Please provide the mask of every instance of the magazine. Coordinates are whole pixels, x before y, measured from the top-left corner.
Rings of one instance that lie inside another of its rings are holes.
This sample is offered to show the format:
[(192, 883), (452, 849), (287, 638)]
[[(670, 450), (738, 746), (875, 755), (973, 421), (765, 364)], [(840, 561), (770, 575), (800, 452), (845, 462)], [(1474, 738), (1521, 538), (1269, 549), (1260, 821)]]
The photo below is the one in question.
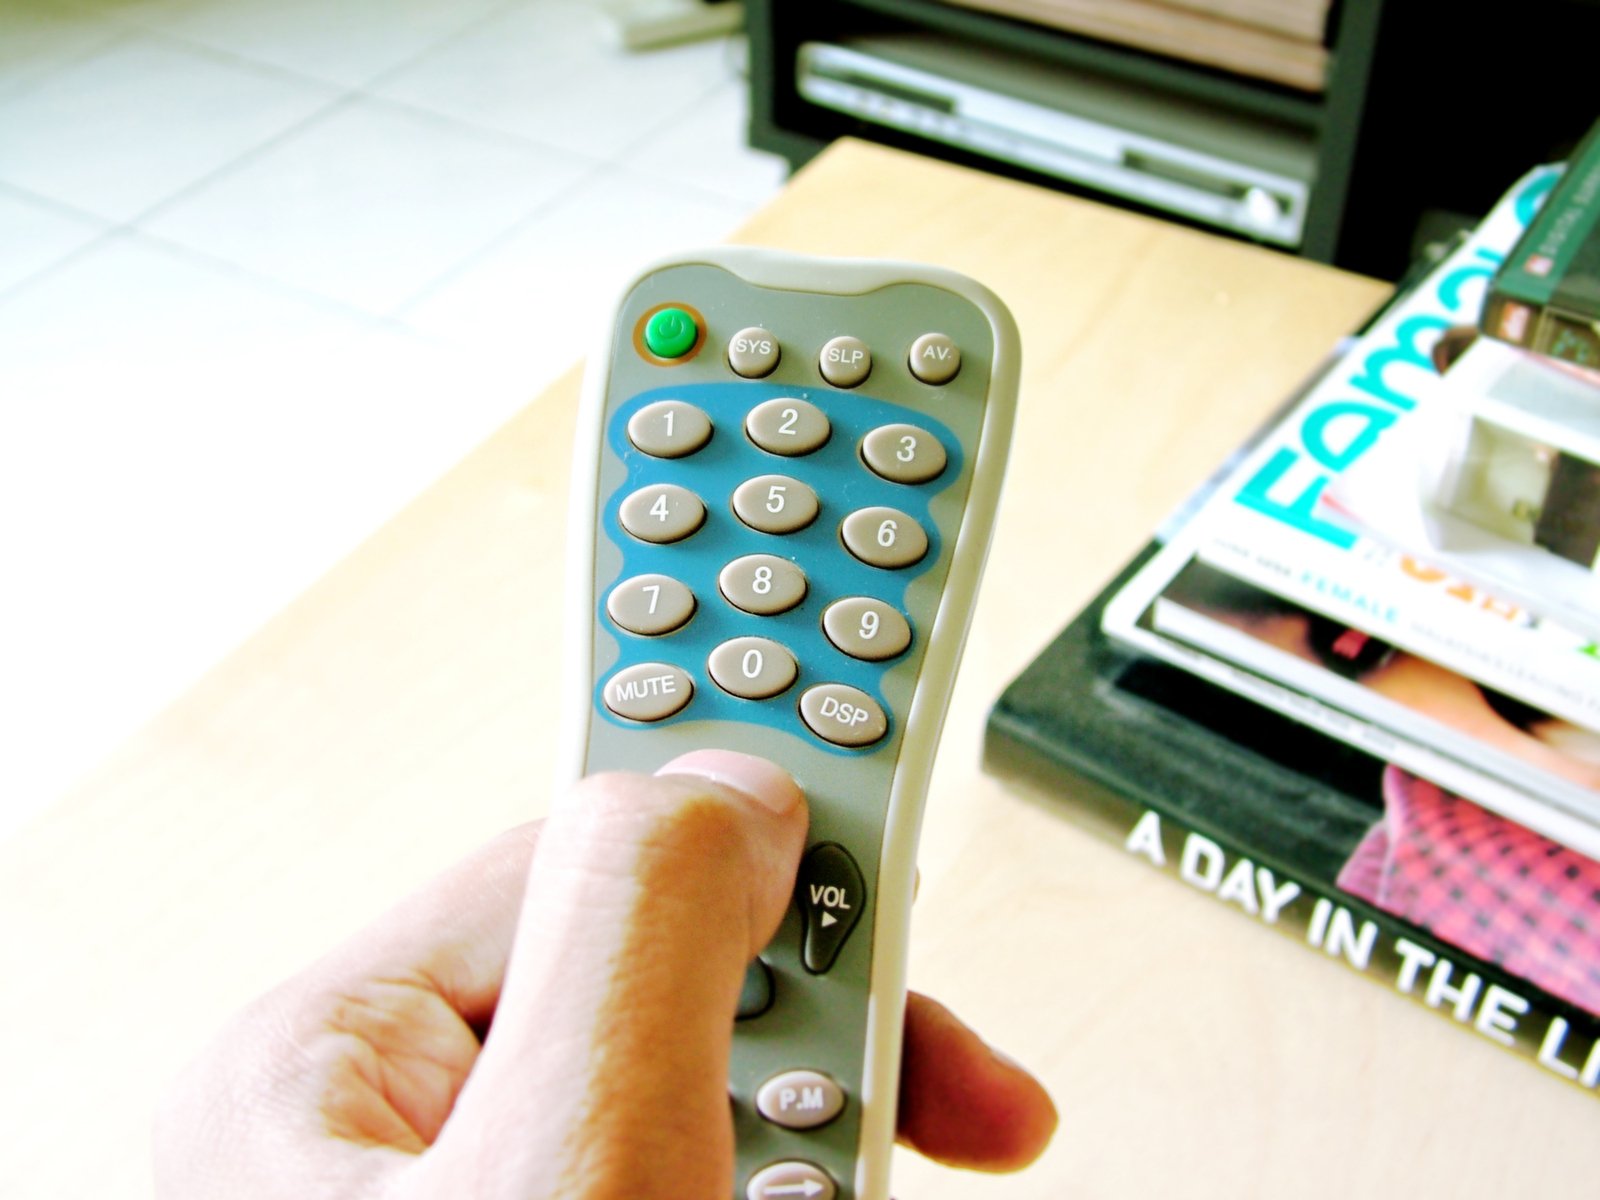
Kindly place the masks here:
[[(1103, 611), (1159, 549), (1152, 543), (1008, 685), (988, 717), (984, 767), (1163, 872), (1198, 902), (1220, 904), (1376, 981), (1475, 1036), (1520, 1054), (1541, 1073), (1600, 1095), (1600, 862), (1342, 741), (1105, 635)], [(1346, 1041), (1350, 1031), (1331, 1029), (1329, 1037)]]
[(1600, 632), (1600, 577), (1593, 568), (1600, 531), (1594, 519), (1591, 485), (1564, 508), (1552, 501), (1563, 461), (1592, 476), (1600, 456), (1600, 386), (1594, 378), (1483, 336), (1465, 349), (1438, 381), (1425, 409), (1338, 480), (1325, 496), (1330, 509), (1367, 537), (1402, 551), (1425, 555), (1463, 578), (1542, 615), (1543, 622), (1581, 631), (1590, 656)]
[(1485, 688), (1458, 674), (1197, 561), (1189, 563), (1154, 602), (1136, 631), (1123, 640), (1478, 802), (1553, 839), (1600, 858), (1600, 736)]

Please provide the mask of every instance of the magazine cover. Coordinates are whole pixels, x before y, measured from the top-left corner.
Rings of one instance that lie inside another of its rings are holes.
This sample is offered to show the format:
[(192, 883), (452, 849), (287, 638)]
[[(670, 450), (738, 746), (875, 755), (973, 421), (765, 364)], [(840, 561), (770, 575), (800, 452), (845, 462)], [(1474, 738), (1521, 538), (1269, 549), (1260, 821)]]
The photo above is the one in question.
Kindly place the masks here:
[(1327, 508), (1372, 540), (1429, 560), (1555, 624), (1582, 631), (1589, 647), (1600, 633), (1600, 577), (1594, 568), (1600, 547), (1600, 380), (1485, 337), (1478, 337), (1451, 358), (1422, 411), (1341, 476), (1326, 492)]
[[(1158, 554), (1108, 603), (1104, 618), (1105, 632), (1150, 652), (1171, 654), (1172, 641), (1156, 637), (1147, 615), (1181, 570), (1196, 559), (1509, 697), (1587, 729), (1600, 725), (1600, 663), (1593, 641), (1471, 586), (1364, 535), (1321, 503), (1325, 489), (1411, 420), (1437, 377), (1435, 357), (1447, 332), (1472, 325), (1489, 279), (1560, 173), (1543, 167), (1526, 175), (1467, 239), (1385, 312), (1253, 448)], [(1505, 792), (1479, 786), (1472, 793), (1482, 803), (1503, 803)], [(1587, 806), (1572, 790), (1554, 789), (1567, 811)], [(1189, 655), (1186, 667), (1205, 670), (1207, 656)], [(1295, 710), (1302, 719), (1320, 710), (1302, 704)]]
[(1138, 644), (1154, 654), (1418, 774), (1590, 856), (1600, 858), (1600, 735), (1499, 692), (1275, 594), (1193, 559), (1172, 581), (1143, 617)]
[(990, 714), (985, 741), (985, 769), (1173, 880), (1175, 902), (1214, 903), (1352, 970), (1480, 1038), (1522, 1056), (1543, 1076), (1597, 1092), (1600, 1073), (1600, 863), (1424, 779), (1105, 635), (1102, 609), (1157, 551), (1153, 544), (1007, 687)]

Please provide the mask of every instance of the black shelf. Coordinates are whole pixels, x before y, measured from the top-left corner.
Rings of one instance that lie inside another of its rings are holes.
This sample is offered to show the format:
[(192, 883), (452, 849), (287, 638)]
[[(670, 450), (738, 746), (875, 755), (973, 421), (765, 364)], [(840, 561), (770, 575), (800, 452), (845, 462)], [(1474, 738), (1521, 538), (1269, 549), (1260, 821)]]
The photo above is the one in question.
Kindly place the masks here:
[(1114, 196), (811, 104), (799, 96), (794, 73), (799, 45), (874, 33), (932, 31), (988, 51), (1015, 53), (1127, 82), (1177, 105), (1197, 101), (1303, 132), (1316, 157), (1300, 255), (1381, 278), (1397, 279), (1417, 254), (1419, 234), (1470, 224), (1531, 166), (1562, 156), (1600, 114), (1590, 47), (1600, 43), (1600, 3), (1595, 0), (1523, 0), (1514, 21), (1456, 16), (1453, 24), (1437, 7), (1371, 0), (1336, 0), (1327, 31), (1329, 62), (1325, 90), (1316, 94), (936, 0), (809, 0), (806, 4), (745, 0), (751, 57), (750, 143), (801, 165), (840, 135), (863, 138), (1179, 220)]

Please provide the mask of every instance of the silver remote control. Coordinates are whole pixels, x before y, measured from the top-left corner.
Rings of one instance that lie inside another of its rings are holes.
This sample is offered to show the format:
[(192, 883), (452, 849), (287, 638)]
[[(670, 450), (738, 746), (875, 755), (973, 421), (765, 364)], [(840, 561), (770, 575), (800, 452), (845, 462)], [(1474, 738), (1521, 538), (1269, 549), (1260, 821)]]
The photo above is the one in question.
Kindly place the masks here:
[(565, 738), (572, 778), (606, 768), (651, 771), (688, 750), (719, 746), (763, 755), (788, 769), (807, 794), (811, 825), (790, 912), (747, 976), (735, 1027), (729, 1086), (734, 1108), (738, 1200), (886, 1200), (895, 1122), (905, 990), (905, 951), (924, 796), (987, 547), (1010, 438), (1021, 353), (1014, 323), (1003, 304), (982, 286), (949, 270), (885, 261), (820, 259), (732, 246), (678, 257), (644, 269), (623, 292), (602, 348), (588, 365), (575, 462), (568, 669), (575, 719)]

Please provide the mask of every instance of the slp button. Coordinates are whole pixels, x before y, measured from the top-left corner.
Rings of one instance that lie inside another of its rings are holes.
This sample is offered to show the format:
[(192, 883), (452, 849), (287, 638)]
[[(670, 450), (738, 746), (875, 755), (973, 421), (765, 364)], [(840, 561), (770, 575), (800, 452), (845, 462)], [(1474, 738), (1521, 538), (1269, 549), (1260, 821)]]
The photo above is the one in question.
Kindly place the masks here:
[(684, 357), (696, 346), (700, 336), (700, 327), (693, 314), (681, 307), (671, 306), (657, 311), (647, 319), (643, 332), (644, 345), (651, 354), (661, 359), (676, 359)]
[(802, 960), (807, 971), (813, 974), (825, 974), (833, 965), (841, 949), (858, 922), (865, 903), (865, 883), (857, 865), (847, 851), (837, 843), (822, 843), (807, 853), (798, 875), (798, 897), (804, 925)]
[(693, 696), (693, 682), (686, 672), (671, 664), (646, 662), (618, 671), (604, 686), (603, 695), (606, 706), (617, 715), (634, 721), (647, 722), (662, 720), (682, 710)]

